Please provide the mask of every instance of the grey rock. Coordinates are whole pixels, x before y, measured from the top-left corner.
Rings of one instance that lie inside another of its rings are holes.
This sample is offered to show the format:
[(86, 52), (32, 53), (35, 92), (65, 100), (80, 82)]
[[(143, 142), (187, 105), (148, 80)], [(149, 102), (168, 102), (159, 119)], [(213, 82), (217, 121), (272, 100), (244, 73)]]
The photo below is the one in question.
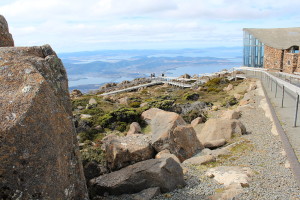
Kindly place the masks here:
[(114, 172), (107, 174), (101, 176), (93, 179), (89, 183), (90, 187), (89, 188), (91, 195), (102, 195), (105, 193), (115, 195), (136, 193), (148, 188), (159, 187), (163, 193), (172, 191), (178, 187), (185, 185), (182, 169), (179, 163), (177, 163), (174, 159), (170, 158), (163, 159), (154, 159), (143, 161)]

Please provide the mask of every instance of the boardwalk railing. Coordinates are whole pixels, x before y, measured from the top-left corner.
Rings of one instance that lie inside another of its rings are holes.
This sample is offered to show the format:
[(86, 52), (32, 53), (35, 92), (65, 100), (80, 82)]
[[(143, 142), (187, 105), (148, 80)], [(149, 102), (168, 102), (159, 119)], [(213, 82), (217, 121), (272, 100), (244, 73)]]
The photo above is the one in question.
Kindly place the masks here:
[[(267, 81), (267, 84), (271, 91), (275, 89), (275, 97), (277, 97), (278, 93), (278, 87), (282, 87), (281, 102), (281, 106), (283, 109), (284, 103), (285, 94), (286, 90), (288, 90), (293, 94), (295, 95), (295, 105), (294, 126), (295, 127), (297, 126), (297, 122), (298, 114), (299, 103), (300, 87), (284, 80), (280, 77), (277, 77), (268, 72), (266, 69), (260, 68), (242, 67), (238, 67), (240, 68), (235, 68), (235, 70), (243, 71), (252, 73), (252, 75), (258, 77), (262, 80), (263, 79)], [(295, 78), (295, 77), (300, 78), (299, 76), (284, 73), (286, 74), (283, 75), (287, 76)]]
[(152, 81), (150, 83), (142, 84), (126, 88), (112, 91), (100, 94), (100, 96), (103, 96), (117, 94), (119, 93), (132, 91), (137, 90), (140, 88), (148, 87), (160, 84), (164, 84), (164, 83), (175, 86), (185, 88), (189, 88), (193, 86), (192, 84), (188, 84), (183, 82), (176, 81), (173, 79), (166, 78), (162, 77), (154, 77), (156, 78), (151, 78)]

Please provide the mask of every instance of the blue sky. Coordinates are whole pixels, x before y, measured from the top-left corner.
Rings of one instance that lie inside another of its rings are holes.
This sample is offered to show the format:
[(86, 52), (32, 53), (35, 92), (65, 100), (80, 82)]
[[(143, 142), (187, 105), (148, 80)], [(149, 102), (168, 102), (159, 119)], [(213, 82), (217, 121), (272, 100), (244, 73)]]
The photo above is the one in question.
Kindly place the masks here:
[(28, 0), (0, 0), (0, 13), (6, 17), (15, 41), (16, 46), (28, 46), (49, 44), (58, 52), (68, 52), (111, 49), (166, 49), (199, 48), (222, 46), (242, 46), (242, 27), (255, 28), (294, 27), (300, 25), (300, 1), (290, 0), (281, 1), (267, 0), (153, 0)]

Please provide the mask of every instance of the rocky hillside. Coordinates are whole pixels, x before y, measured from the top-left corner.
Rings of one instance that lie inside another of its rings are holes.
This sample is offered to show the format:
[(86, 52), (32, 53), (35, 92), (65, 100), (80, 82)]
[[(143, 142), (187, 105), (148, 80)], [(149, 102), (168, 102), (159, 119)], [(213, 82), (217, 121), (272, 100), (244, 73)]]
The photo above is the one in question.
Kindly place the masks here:
[[(236, 107), (237, 103), (245, 104), (249, 103), (243, 97), (248, 87), (248, 82), (240, 80), (230, 82), (224, 77), (210, 79), (206, 84), (189, 89), (184, 89), (163, 85), (144, 88), (138, 91), (109, 96), (93, 95), (82, 95), (80, 91), (75, 90), (71, 93), (73, 106), (73, 113), (82, 155), (85, 173), (91, 197), (93, 198), (105, 195), (120, 195), (126, 193), (139, 193), (132, 196), (140, 196), (143, 192), (156, 194), (169, 192), (179, 187), (185, 187), (182, 164), (202, 151), (205, 147), (213, 149), (231, 142), (231, 138), (235, 135), (247, 133), (244, 125), (237, 119), (240, 114), (228, 112), (223, 121), (210, 119), (215, 111)], [(164, 175), (165, 168), (175, 169)], [(162, 164), (155, 164), (160, 162), (168, 164), (161, 168)], [(205, 122), (205, 131), (200, 131)], [(226, 131), (220, 135), (220, 130)], [(153, 175), (158, 178), (152, 180)]]
[(254, 80), (227, 81), (226, 77), (210, 79), (207, 83), (191, 89), (182, 89), (164, 85), (141, 89), (139, 91), (103, 97), (99, 95), (83, 95), (78, 91), (73, 91), (73, 113), (78, 135), (89, 192), (92, 199), (112, 200), (121, 199), (127, 200), (148, 199), (190, 199), (194, 200), (203, 199), (297, 199), (300, 190), (293, 178), (284, 150), (269, 118), (270, 112), (266, 107), (261, 85)]
[(80, 158), (75, 129), (72, 120), (72, 112), (71, 103), (68, 91), (68, 82), (65, 69), (61, 61), (49, 45), (37, 47), (2, 47), (5, 46), (13, 46), (13, 41), (11, 36), (8, 32), (7, 24), (3, 16), (0, 16), (0, 102), (0, 178), (0, 199), (88, 199), (84, 175)]

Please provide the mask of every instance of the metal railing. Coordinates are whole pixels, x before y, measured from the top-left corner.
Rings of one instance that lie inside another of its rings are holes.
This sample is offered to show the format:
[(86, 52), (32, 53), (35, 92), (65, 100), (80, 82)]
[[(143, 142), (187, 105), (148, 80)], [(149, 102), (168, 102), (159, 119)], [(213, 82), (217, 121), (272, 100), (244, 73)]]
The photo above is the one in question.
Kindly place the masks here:
[[(235, 70), (244, 71), (249, 71), (253, 74), (252, 75), (257, 77), (263, 80), (267, 81), (267, 84), (271, 91), (275, 90), (275, 98), (277, 97), (278, 93), (278, 87), (282, 87), (281, 102), (281, 108), (285, 107), (284, 106), (284, 103), (286, 90), (288, 90), (293, 94), (295, 95), (295, 109), (294, 122), (293, 126), (296, 127), (297, 125), (298, 114), (299, 106), (299, 101), (300, 87), (285, 80), (281, 79), (281, 77), (277, 77), (268, 72), (266, 69), (260, 68), (242, 67), (238, 67), (240, 68), (235, 68)], [(296, 75), (288, 74), (284, 73), (285, 76), (290, 76), (288, 77), (296, 78), (300, 77)]]

